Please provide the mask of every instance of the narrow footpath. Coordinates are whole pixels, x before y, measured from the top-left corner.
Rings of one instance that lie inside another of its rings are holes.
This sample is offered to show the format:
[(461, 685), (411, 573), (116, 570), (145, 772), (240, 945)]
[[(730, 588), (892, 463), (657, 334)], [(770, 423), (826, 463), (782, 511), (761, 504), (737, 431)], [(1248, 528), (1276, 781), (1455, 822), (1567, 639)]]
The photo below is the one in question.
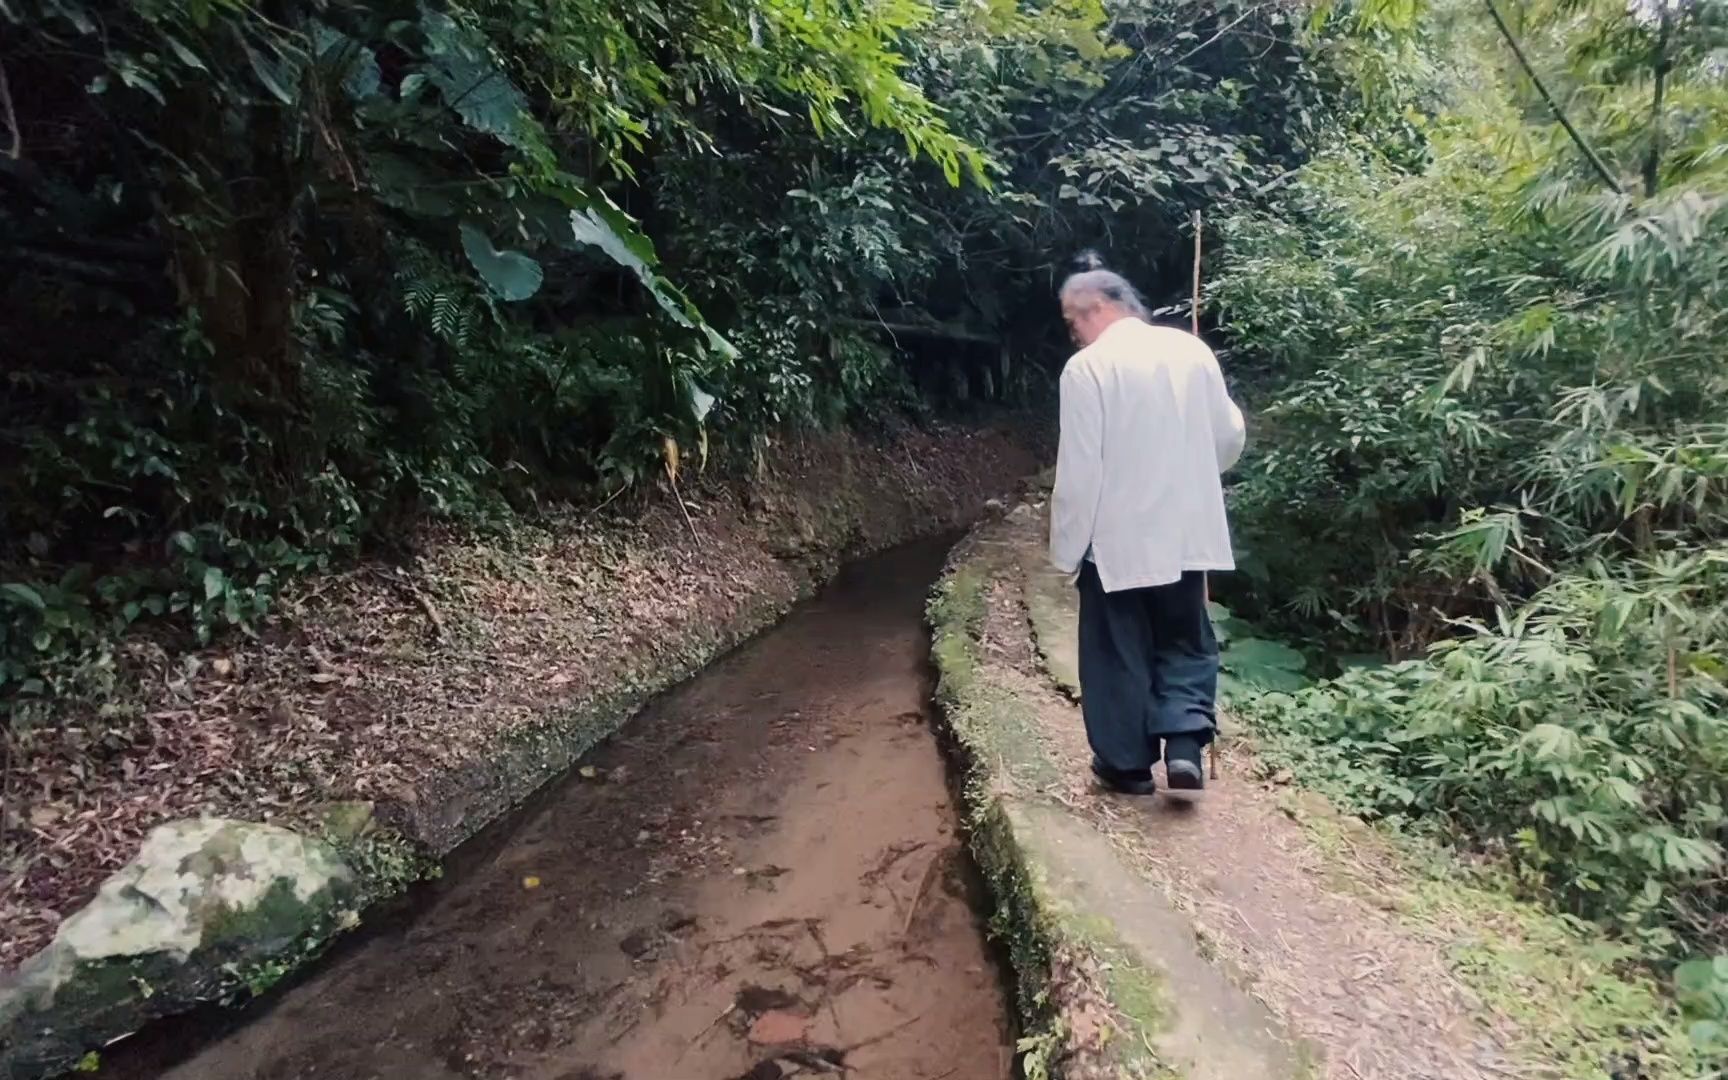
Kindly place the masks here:
[(968, 862), (928, 709), (931, 686), (923, 608), (947, 547), (924, 543), (858, 565), (780, 626), (652, 707), (502, 834), (482, 835), (410, 919), (351, 945), (228, 1033), (119, 1052), (102, 1075), (190, 1080), (454, 1080), (757, 1080), (842, 1074), (854, 1080), (1003, 1080), (1012, 1072), (1013, 1032), (1001, 977), (976, 914), (980, 889)]
[(1023, 984), (1025, 1072), (1085, 1080), (1647, 1080), (1696, 1076), (1660, 1037), (1616, 1028), (1592, 1002), (1648, 1002), (1645, 1015), (1662, 1016), (1651, 987), (1612, 967), (1613, 952), (1589, 931), (1508, 896), (1444, 850), (1406, 841), (1339, 813), (1285, 772), (1266, 768), (1233, 716), (1224, 717), (1220, 774), (1198, 800), (1106, 796), (1093, 784), (1078, 698), (1075, 591), (1045, 564), (1045, 493), (1040, 489), (1001, 519), (978, 528), (954, 553), (932, 609), (943, 714), (966, 763), (968, 814), (983, 871), (1009, 907), (1010, 947)]

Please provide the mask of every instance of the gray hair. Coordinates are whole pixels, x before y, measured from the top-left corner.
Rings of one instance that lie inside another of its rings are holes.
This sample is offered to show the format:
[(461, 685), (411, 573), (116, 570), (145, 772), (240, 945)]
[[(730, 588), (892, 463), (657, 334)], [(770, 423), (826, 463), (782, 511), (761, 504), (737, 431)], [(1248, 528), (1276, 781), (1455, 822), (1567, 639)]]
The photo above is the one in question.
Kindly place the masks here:
[(1107, 269), (1092, 269), (1070, 275), (1060, 288), (1059, 296), (1063, 301), (1072, 300), (1090, 306), (1100, 303), (1108, 303), (1142, 320), (1149, 318), (1149, 311), (1137, 290), (1121, 275)]

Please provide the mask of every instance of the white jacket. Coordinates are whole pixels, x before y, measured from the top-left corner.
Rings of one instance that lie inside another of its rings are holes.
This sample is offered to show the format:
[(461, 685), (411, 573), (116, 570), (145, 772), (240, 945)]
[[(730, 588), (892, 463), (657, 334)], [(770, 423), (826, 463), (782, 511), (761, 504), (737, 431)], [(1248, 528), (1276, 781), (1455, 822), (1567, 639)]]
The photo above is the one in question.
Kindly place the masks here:
[(1184, 331), (1125, 318), (1110, 325), (1098, 339), (1068, 360), (1060, 380), (1060, 441), (1051, 515), (1050, 558), (1057, 569), (1071, 574), (1090, 556), (1107, 592), (1170, 584), (1187, 571), (1234, 570), (1220, 475), (1238, 460), (1246, 439), (1242, 413), (1230, 399), (1216, 357), (1201, 339)]

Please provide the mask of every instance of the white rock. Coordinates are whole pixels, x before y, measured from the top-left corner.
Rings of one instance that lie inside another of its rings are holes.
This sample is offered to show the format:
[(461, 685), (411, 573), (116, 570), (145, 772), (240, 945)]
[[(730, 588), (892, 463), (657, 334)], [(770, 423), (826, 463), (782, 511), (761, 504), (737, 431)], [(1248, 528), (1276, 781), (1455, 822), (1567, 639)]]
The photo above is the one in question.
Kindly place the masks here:
[(79, 1055), (156, 1017), (184, 1009), (220, 989), (227, 980), (299, 941), (353, 925), (353, 875), (330, 845), (277, 826), (207, 817), (161, 825), (149, 834), (135, 858), (104, 882), (93, 900), (61, 924), (52, 943), (28, 961), (0, 993), (0, 1076), (37, 1075), (69, 1066)]

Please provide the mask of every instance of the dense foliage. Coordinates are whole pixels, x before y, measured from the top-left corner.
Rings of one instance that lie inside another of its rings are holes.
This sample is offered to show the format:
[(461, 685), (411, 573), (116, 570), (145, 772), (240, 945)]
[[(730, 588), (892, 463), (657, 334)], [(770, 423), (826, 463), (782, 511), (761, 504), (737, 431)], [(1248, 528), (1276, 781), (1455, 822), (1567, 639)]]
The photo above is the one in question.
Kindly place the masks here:
[(1263, 729), (1298, 739), (1297, 764), (1367, 811), (1433, 822), (1505, 852), (1529, 879), (1573, 912), (1619, 926), (1652, 956), (1728, 947), (1728, 622), (1728, 427), (1723, 426), (1728, 332), (1728, 66), (1728, 13), (1720, 5), (1685, 1), (1640, 5), (1587, 2), (1526, 6), (1501, 30), (1481, 5), (1431, 10), (1400, 39), (1412, 61), (1403, 94), (1415, 139), (1339, 139), (1264, 206), (1241, 208), (1223, 225), (1225, 265), (1213, 292), (1262, 416), (1256, 452), (1232, 492), (1253, 587), (1237, 608), (1342, 650), (1392, 657), (1310, 690), (1264, 698), (1253, 708)]
[(0, 697), (17, 720), (47, 717), (55, 694), (101, 690), (117, 636), (139, 625), (200, 638), (253, 625), (287, 576), (404, 536), (426, 514), (467, 521), (679, 482), (718, 452), (765, 460), (782, 431), (1022, 394), (1043, 384), (1052, 279), (1076, 246), (1114, 240), (1134, 251), (1172, 253), (1187, 207), (1295, 165), (1319, 122), (1323, 66), (1305, 59), (1302, 22), (1264, 4), (1074, 0), (949, 4), (918, 0), (675, 0), (622, 6), (589, 0), (266, 0), (162, 0), (114, 6), (79, 0), (5, 0), (0, 41), (0, 318), (7, 354), (0, 432)]
[[(466, 522), (678, 484), (714, 456), (764, 462), (783, 433), (981, 401), (1047, 396), (1059, 344), (1049, 297), (1075, 249), (1096, 246), (1162, 302), (1186, 298), (1193, 210), (1208, 221), (1207, 303), (1256, 422), (1231, 498), (1245, 557), (1231, 603), (1255, 622), (1363, 661), (1336, 681), (1256, 700), (1254, 718), (1291, 761), (1366, 812), (1428, 823), (1507, 857), (1532, 889), (1618, 929), (1652, 959), (1728, 949), (1728, 689), (1728, 427), (1721, 418), (1728, 234), (1728, 16), (1719, 0), (1277, 3), (1248, 0), (663, 0), (626, 6), (590, 0), (140, 0), (0, 0), (0, 329), (7, 355), (0, 407), (0, 691), (11, 740), (111, 679), (115, 643), (140, 627), (192, 641), (253, 626), (287, 576), (404, 539), (427, 516)], [(1683, 993), (1710, 1041), (1728, 1019), (1728, 969), (1705, 959), (1682, 968)], [(1259, 639), (1254, 667), (1293, 689), (1302, 658)]]

